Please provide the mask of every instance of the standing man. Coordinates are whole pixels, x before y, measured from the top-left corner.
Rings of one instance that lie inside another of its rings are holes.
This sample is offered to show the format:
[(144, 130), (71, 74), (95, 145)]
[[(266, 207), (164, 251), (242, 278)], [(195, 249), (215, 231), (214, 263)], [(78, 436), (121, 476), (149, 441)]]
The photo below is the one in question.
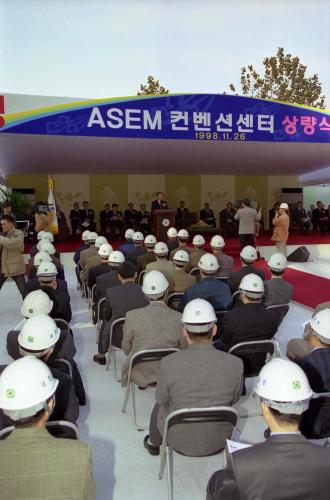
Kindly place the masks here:
[(1, 258), (0, 265), (1, 263), (0, 276), (0, 290), (6, 280), (10, 277), (14, 280), (23, 298), (24, 297), (25, 289), (25, 280), (24, 275), (26, 271), (23, 254), (24, 250), (24, 237), (22, 232), (14, 227), (14, 218), (9, 215), (3, 215), (1, 219), (2, 235), (0, 235), (0, 252)]
[(79, 203), (75, 202), (72, 209), (71, 209), (69, 217), (71, 222), (72, 234), (74, 236), (78, 234), (78, 230), (80, 230), (80, 223), (81, 225), (80, 216), (80, 212)]
[(154, 210), (161, 209), (167, 209), (169, 208), (167, 203), (164, 199), (164, 193), (162, 192), (157, 192), (156, 195), (157, 196), (156, 200), (152, 201), (151, 208), (151, 215), (153, 214)]
[(136, 230), (137, 224), (137, 211), (138, 210), (134, 209), (134, 205), (131, 201), (128, 205), (128, 209), (125, 210), (125, 222), (128, 228), (132, 228), (135, 230)]
[(182, 229), (185, 225), (185, 220), (188, 214), (189, 214), (189, 210), (185, 207), (185, 203), (183, 200), (179, 202), (179, 207), (177, 208), (176, 219), (176, 226), (180, 229)]
[(246, 199), (242, 203), (241, 207), (234, 216), (234, 219), (239, 221), (239, 226), (240, 246), (241, 250), (248, 245), (254, 246), (254, 223), (261, 220), (262, 214), (262, 210), (261, 208), (257, 214), (256, 210), (250, 207), (250, 200)]
[(275, 241), (275, 244), (277, 252), (282, 254), (286, 257), (287, 253), (286, 252), (286, 243), (288, 238), (290, 221), (288, 213), (289, 211), (289, 207), (287, 203), (281, 203), (280, 207), (273, 220), (274, 227), (273, 234), (271, 240)]

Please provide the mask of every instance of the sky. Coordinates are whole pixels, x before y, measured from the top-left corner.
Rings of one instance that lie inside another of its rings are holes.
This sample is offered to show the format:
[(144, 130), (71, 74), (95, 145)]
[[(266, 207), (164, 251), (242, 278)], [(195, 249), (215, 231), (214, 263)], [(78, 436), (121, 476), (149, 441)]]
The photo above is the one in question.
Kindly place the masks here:
[(0, 92), (94, 98), (135, 95), (141, 82), (146, 82), (148, 74), (154, 75), (171, 92), (219, 93), (227, 90), (230, 83), (239, 84), (241, 66), (251, 64), (261, 71), (263, 57), (274, 55), (280, 45), (287, 52), (297, 56), (308, 68), (308, 76), (318, 72), (327, 104), (330, 108), (330, 37), (329, 32), (330, 0), (108, 0), (0, 0)]

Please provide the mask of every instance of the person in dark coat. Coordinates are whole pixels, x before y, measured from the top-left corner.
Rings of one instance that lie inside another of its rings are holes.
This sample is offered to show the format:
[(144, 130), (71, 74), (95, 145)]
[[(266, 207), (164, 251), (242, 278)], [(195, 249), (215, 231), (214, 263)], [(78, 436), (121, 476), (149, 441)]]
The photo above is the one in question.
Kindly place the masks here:
[(263, 271), (253, 266), (253, 264), (257, 259), (257, 253), (255, 248), (249, 245), (247, 245), (241, 250), (240, 255), (240, 259), (242, 267), (238, 271), (234, 271), (229, 274), (228, 284), (231, 288), (231, 292), (234, 293), (238, 291), (240, 283), (243, 277), (248, 274), (253, 273), (258, 275), (263, 280), (265, 279), (265, 275)]
[(83, 209), (80, 210), (80, 216), (81, 230), (83, 231), (87, 230), (91, 231), (95, 231), (95, 221), (94, 223), (95, 215), (94, 210), (89, 208), (89, 202), (87, 201), (83, 201)]
[(81, 213), (78, 202), (74, 202), (76, 203), (73, 203), (73, 207), (70, 211), (69, 218), (71, 223), (72, 235), (74, 235), (74, 236), (78, 234), (78, 229), (80, 233), (81, 220), (80, 217)]

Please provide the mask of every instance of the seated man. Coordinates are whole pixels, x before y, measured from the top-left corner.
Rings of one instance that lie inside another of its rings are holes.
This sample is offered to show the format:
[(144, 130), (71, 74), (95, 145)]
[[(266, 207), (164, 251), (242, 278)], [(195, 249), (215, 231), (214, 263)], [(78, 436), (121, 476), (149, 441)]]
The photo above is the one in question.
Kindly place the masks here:
[(122, 212), (119, 209), (119, 207), (117, 203), (113, 203), (111, 207), (109, 223), (110, 225), (111, 236), (110, 236), (112, 240), (118, 239), (119, 240), (122, 238), (124, 223)]
[(271, 305), (288, 304), (291, 300), (293, 293), (294, 289), (293, 285), (284, 280), (283, 277), (287, 264), (286, 259), (284, 255), (279, 253), (274, 253), (270, 258), (268, 262), (268, 267), (271, 273), (271, 279), (264, 282), (265, 292), (265, 305), (267, 306)]
[(328, 215), (323, 203), (321, 201), (317, 201), (317, 207), (313, 210), (312, 215), (312, 219), (313, 225), (316, 229), (319, 228), (321, 232), (322, 235), (325, 235), (328, 227)]
[(80, 272), (80, 278), (82, 283), (87, 282), (88, 282), (90, 269), (100, 264), (102, 259), (101, 258), (99, 251), (102, 245), (106, 244), (110, 246), (106, 248), (108, 252), (109, 250), (108, 256), (112, 250), (112, 246), (108, 244), (108, 243), (107, 239), (103, 236), (97, 236), (97, 237), (94, 244), (94, 248), (96, 249), (96, 253), (92, 254), (85, 262), (84, 266)]
[(93, 257), (87, 261), (86, 266), (86, 270), (84, 276), (88, 275), (87, 281), (87, 285), (89, 289), (93, 289), (92, 288), (96, 282), (96, 278), (100, 275), (105, 273), (108, 269), (108, 262), (109, 256), (113, 250), (112, 246), (108, 243), (102, 243), (98, 250), (98, 255), (99, 261), (97, 264), (97, 256)]
[(248, 274), (242, 280), (240, 284), (240, 294), (243, 305), (238, 308), (233, 309), (225, 314), (219, 333), (220, 340), (217, 340), (214, 344), (215, 348), (227, 351), (233, 346), (241, 342), (265, 340), (266, 339), (272, 339), (277, 330), (278, 324), (278, 313), (272, 310), (266, 310), (262, 304), (262, 299), (264, 292), (264, 285), (260, 276), (253, 274)]
[(306, 211), (303, 207), (303, 205), (301, 201), (300, 201), (296, 203), (296, 207), (294, 209), (292, 213), (292, 217), (293, 221), (297, 226), (299, 229), (301, 234), (305, 234), (309, 233), (311, 224), (311, 221), (309, 217), (307, 217)]
[(132, 228), (135, 230), (137, 226), (137, 211), (138, 210), (134, 209), (134, 205), (133, 203), (129, 203), (128, 205), (128, 209), (125, 210), (125, 221), (126, 225), (130, 228)]
[(90, 231), (86, 230), (84, 231), (83, 232), (81, 237), (82, 239), (82, 245), (76, 249), (74, 255), (73, 260), (77, 266), (80, 258), (80, 253), (84, 250), (88, 249), (89, 248), (88, 237)]
[(173, 264), (174, 268), (173, 272), (174, 286), (173, 292), (184, 292), (190, 287), (196, 283), (196, 277), (186, 272), (185, 269), (189, 262), (189, 255), (186, 251), (182, 250), (177, 250), (173, 257)]
[(154, 251), (155, 246), (157, 242), (156, 237), (153, 235), (147, 235), (144, 240), (144, 245), (147, 249), (147, 253), (145, 253), (137, 257), (137, 270), (138, 276), (140, 275), (141, 271), (145, 270), (146, 267), (149, 263), (156, 262), (156, 257)]
[(190, 253), (189, 258), (189, 265), (187, 269), (187, 271), (189, 271), (194, 268), (198, 266), (198, 263), (201, 257), (206, 253), (207, 253), (204, 247), (205, 247), (205, 240), (203, 236), (201, 235), (195, 235), (193, 239), (193, 251)]
[(73, 207), (70, 211), (69, 217), (71, 224), (72, 235), (75, 236), (80, 233), (81, 222), (80, 219), (80, 213), (79, 202), (73, 202)]
[(249, 245), (247, 245), (241, 250), (240, 255), (240, 260), (242, 266), (240, 270), (231, 272), (229, 276), (228, 284), (231, 288), (231, 292), (234, 293), (238, 291), (242, 278), (246, 275), (252, 273), (257, 274), (263, 280), (265, 279), (265, 275), (263, 271), (253, 266), (253, 262), (257, 261), (257, 253), (255, 248)]
[(259, 380), (255, 392), (261, 399), (261, 406), (263, 418), (270, 430), (270, 436), (266, 441), (227, 455), (227, 460), (225, 469), (214, 473), (210, 479), (207, 489), (207, 500), (252, 500), (261, 499), (274, 500), (301, 499), (312, 500), (316, 499), (327, 500), (330, 486), (330, 450), (326, 448), (311, 443), (299, 433), (299, 424), (302, 413), (307, 409), (313, 393), (304, 372), (295, 364), (287, 360), (275, 358), (264, 366), (259, 375)]
[[(34, 357), (29, 356), (15, 361), (4, 369), (0, 377), (0, 407), (15, 429), (6, 439), (0, 441), (0, 472), (1, 494), (2, 498), (8, 500), (16, 500), (20, 498), (42, 499), (55, 498), (59, 496), (73, 500), (92, 500), (94, 496), (94, 482), (92, 478), (91, 452), (87, 445), (70, 439), (55, 439), (45, 428), (46, 422), (52, 414), (58, 405), (57, 392), (59, 381), (45, 363)], [(13, 471), (15, 471), (15, 480), (13, 480)]]
[[(290, 340), (287, 345), (287, 357), (293, 361), (303, 358), (309, 355), (313, 352), (314, 348), (313, 343), (316, 341), (317, 333), (314, 329), (316, 325), (314, 319), (317, 315), (317, 318), (321, 312), (330, 310), (330, 305), (324, 309), (320, 309), (316, 312), (314, 311), (312, 318), (305, 325), (303, 337), (299, 338), (294, 338)], [(314, 327), (311, 326), (314, 325)]]
[(179, 207), (177, 208), (176, 219), (176, 226), (180, 229), (184, 228), (185, 225), (189, 225), (187, 224), (186, 223), (186, 219), (189, 213), (189, 212), (188, 208), (185, 207), (185, 203), (183, 200), (179, 202)]
[(134, 246), (128, 251), (127, 252), (125, 256), (127, 260), (131, 261), (136, 267), (137, 264), (137, 258), (141, 255), (142, 255), (148, 252), (147, 248), (143, 245), (144, 241), (144, 237), (143, 234), (139, 231), (136, 232), (135, 231), (132, 238)]
[(177, 238), (177, 231), (175, 227), (170, 227), (167, 232), (168, 239), (167, 243), (166, 243), (168, 247), (169, 253), (173, 251), (171, 250), (177, 249), (179, 245)]
[[(128, 370), (130, 358), (137, 352), (146, 349), (179, 348), (183, 347), (183, 339), (181, 335), (182, 326), (181, 321), (181, 314), (171, 309), (165, 304), (166, 294), (169, 285), (164, 275), (157, 271), (151, 271), (145, 277), (143, 283), (142, 290), (150, 302), (147, 306), (127, 312), (123, 330), (123, 335), (122, 348), (126, 355), (128, 356), (122, 367), (122, 374), (121, 378), (122, 386), (125, 387), (127, 383)], [(159, 362), (148, 362), (134, 367), (132, 373), (132, 379), (140, 388), (144, 388), (149, 385), (157, 382), (159, 367)]]
[(151, 230), (151, 217), (150, 213), (146, 208), (146, 204), (142, 203), (141, 205), (140, 203), (140, 209), (137, 214), (137, 216), (138, 230), (142, 232), (145, 235), (149, 234)]
[(201, 279), (186, 290), (182, 298), (178, 309), (182, 312), (188, 302), (196, 298), (201, 298), (208, 301), (216, 311), (225, 310), (229, 309), (232, 304), (232, 298), (229, 287), (227, 284), (217, 279), (216, 276), (219, 266), (217, 259), (213, 254), (205, 253), (200, 259), (198, 265)]
[(37, 268), (36, 277), (25, 282), (25, 295), (35, 290), (41, 289), (45, 281), (49, 281), (54, 282), (54, 286), (58, 289), (68, 294), (67, 281), (57, 278), (58, 272), (56, 267), (53, 262), (42, 262)]
[(81, 251), (78, 263), (79, 271), (81, 271), (85, 266), (88, 260), (96, 255), (97, 255), (98, 248), (95, 247), (95, 242), (98, 236), (99, 235), (95, 232), (89, 232), (87, 235), (88, 240), (87, 238), (88, 248), (85, 248), (87, 249)]
[(168, 248), (166, 244), (162, 242), (157, 242), (154, 248), (154, 253), (157, 260), (146, 265), (146, 273), (147, 273), (153, 270), (156, 270), (163, 273), (169, 283), (169, 294), (174, 290), (173, 267), (173, 263), (167, 259), (168, 255)]
[(177, 235), (178, 243), (178, 247), (170, 252), (170, 259), (172, 260), (176, 250), (182, 250), (186, 251), (189, 255), (193, 252), (193, 248), (192, 248), (187, 245), (189, 238), (189, 234), (187, 230), (185, 229), (180, 229), (178, 232), (178, 237)]
[[(104, 312), (104, 321), (100, 332), (98, 346), (98, 354), (93, 356), (93, 360), (100, 365), (105, 365), (106, 361), (106, 356), (109, 346), (111, 324), (117, 319), (124, 317), (128, 311), (146, 306), (149, 303), (142, 291), (142, 287), (135, 282), (137, 276), (136, 267), (130, 262), (125, 261), (118, 267), (118, 275), (121, 285), (113, 287), (107, 290), (106, 295), (106, 306)], [(112, 344), (120, 348), (122, 344), (122, 331), (115, 331), (112, 340)]]
[(221, 211), (220, 215), (221, 219), (221, 223), (223, 224), (224, 229), (224, 233), (226, 236), (233, 237), (237, 232), (237, 225), (236, 221), (234, 217), (235, 215), (235, 211), (231, 202), (226, 203), (226, 208)]
[(119, 246), (118, 250), (124, 254), (125, 255), (130, 250), (134, 248), (134, 244), (132, 239), (135, 231), (132, 229), (130, 228), (125, 231), (125, 238), (126, 242)]
[(70, 301), (70, 296), (69, 294), (58, 289), (56, 283), (56, 278), (55, 275), (51, 281), (42, 277), (41, 288), (49, 297), (53, 301), (52, 316), (54, 318), (64, 319), (67, 323), (70, 323), (72, 316)]
[[(240, 359), (229, 354), (218, 351), (212, 347), (212, 339), (216, 332), (216, 316), (213, 308), (208, 302), (202, 299), (195, 299), (188, 303), (184, 310), (182, 320), (184, 326), (183, 335), (189, 347), (163, 358), (161, 363), (156, 392), (156, 403), (151, 415), (150, 426), (150, 435), (145, 436), (144, 445), (150, 454), (158, 456), (162, 438), (163, 427), (166, 416), (174, 410), (192, 407), (221, 406), (230, 406), (236, 402), (242, 394), (243, 382), (243, 364)], [(176, 425), (171, 428), (168, 435), (168, 441), (172, 447), (180, 453), (191, 456), (203, 456), (213, 454), (223, 449), (225, 445), (225, 438), (230, 436), (231, 426), (220, 423), (211, 422), (206, 424), (193, 423)]]
[(204, 209), (201, 209), (200, 214), (200, 220), (211, 226), (215, 227), (216, 225), (216, 220), (214, 214), (213, 209), (211, 209), (209, 203), (205, 203), (204, 205)]
[(210, 244), (213, 253), (216, 257), (218, 261), (220, 269), (218, 273), (218, 276), (228, 277), (231, 272), (232, 272), (234, 264), (234, 258), (224, 253), (223, 249), (225, 246), (225, 242), (222, 236), (216, 235), (212, 237)]
[(87, 230), (91, 231), (95, 231), (95, 221), (94, 223), (95, 215), (94, 210), (89, 208), (89, 202), (87, 201), (83, 201), (83, 209), (80, 210), (80, 215), (81, 231)]
[(103, 210), (100, 213), (100, 225), (102, 232), (103, 235), (106, 236), (110, 235), (110, 216), (111, 218), (110, 204), (106, 203)]
[(125, 260), (124, 254), (119, 251), (114, 251), (110, 253), (108, 260), (108, 266), (107, 271), (103, 274), (97, 276), (96, 281), (96, 286), (94, 294), (94, 298), (96, 303), (102, 298), (106, 296), (106, 290), (110, 288), (121, 284), (118, 277), (118, 268)]

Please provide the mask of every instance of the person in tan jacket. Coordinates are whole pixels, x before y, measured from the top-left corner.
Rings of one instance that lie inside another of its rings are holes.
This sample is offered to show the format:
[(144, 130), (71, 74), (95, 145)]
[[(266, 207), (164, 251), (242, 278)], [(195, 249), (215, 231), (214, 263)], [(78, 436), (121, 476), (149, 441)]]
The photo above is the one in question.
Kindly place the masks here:
[(3, 233), (0, 237), (0, 253), (1, 257), (0, 264), (0, 289), (1, 289), (6, 280), (10, 277), (14, 280), (20, 293), (24, 298), (25, 288), (25, 278), (24, 276), (26, 271), (23, 254), (24, 250), (24, 236), (22, 232), (14, 227), (14, 218), (10, 215), (3, 215), (1, 219), (1, 225)]
[(185, 292), (185, 290), (196, 283), (196, 277), (186, 272), (185, 269), (189, 262), (189, 255), (186, 251), (182, 250), (177, 250), (173, 258), (173, 266), (174, 264), (173, 276), (175, 284), (173, 292)]
[(39, 205), (37, 210), (35, 214), (35, 220), (36, 222), (35, 229), (38, 234), (41, 231), (51, 232), (51, 223), (54, 217), (54, 215), (48, 211), (48, 207), (45, 205)]
[(273, 234), (271, 240), (275, 241), (275, 245), (277, 250), (277, 252), (281, 253), (286, 256), (287, 255), (286, 250), (286, 244), (289, 234), (289, 229), (290, 221), (288, 213), (289, 211), (289, 207), (287, 203), (281, 203), (278, 212), (275, 216), (272, 222), (274, 226)]

